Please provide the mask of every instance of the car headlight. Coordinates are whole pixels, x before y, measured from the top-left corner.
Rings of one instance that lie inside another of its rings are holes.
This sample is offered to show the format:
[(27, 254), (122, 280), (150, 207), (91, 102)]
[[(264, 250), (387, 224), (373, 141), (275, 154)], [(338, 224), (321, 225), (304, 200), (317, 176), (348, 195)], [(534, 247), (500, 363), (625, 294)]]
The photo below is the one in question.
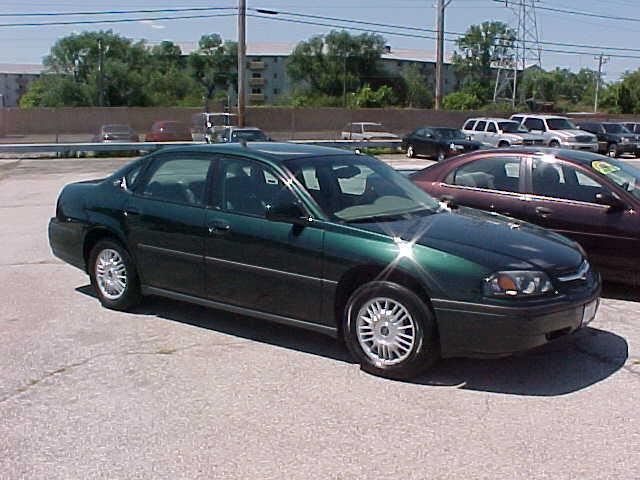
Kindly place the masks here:
[(623, 137), (622, 139), (622, 143), (629, 143), (630, 141), (630, 139), (626, 137)]
[(485, 296), (492, 297), (514, 298), (515, 297), (533, 297), (546, 294), (553, 291), (554, 287), (549, 278), (544, 272), (536, 271), (504, 271), (496, 273), (485, 279), (483, 287)]

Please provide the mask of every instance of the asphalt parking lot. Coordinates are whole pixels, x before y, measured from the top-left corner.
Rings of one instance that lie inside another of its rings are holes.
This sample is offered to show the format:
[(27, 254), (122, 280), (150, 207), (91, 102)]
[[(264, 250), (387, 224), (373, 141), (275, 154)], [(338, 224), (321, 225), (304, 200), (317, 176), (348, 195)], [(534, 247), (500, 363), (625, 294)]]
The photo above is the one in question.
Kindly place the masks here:
[(447, 360), (411, 383), (385, 380), (362, 373), (339, 344), (319, 335), (176, 302), (150, 299), (134, 313), (119, 313), (101, 308), (84, 273), (53, 258), (48, 247), (47, 221), (54, 214), (56, 194), (65, 183), (102, 176), (130, 159), (0, 160), (0, 332), (0, 479), (138, 478), (339, 479), (381, 478), (424, 479), (466, 478), (635, 479), (640, 471), (640, 291), (607, 285), (599, 313), (589, 328), (534, 352), (500, 360)]

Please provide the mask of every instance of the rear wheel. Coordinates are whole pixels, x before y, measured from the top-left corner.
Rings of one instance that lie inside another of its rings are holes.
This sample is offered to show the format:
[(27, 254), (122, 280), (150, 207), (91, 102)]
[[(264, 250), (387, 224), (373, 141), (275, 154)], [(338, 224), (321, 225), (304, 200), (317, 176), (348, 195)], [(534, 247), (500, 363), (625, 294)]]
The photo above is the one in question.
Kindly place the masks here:
[(510, 146), (509, 142), (502, 140), (504, 141), (500, 141), (498, 145), (499, 148), (508, 148)]
[(444, 150), (445, 149), (439, 148), (436, 155), (436, 159), (439, 163), (440, 162), (446, 159), (446, 154)]
[(118, 310), (127, 310), (139, 303), (141, 297), (138, 276), (135, 266), (127, 250), (117, 241), (108, 239), (99, 241), (93, 248), (90, 255), (89, 272), (92, 284), (102, 305), (107, 308)]
[(406, 156), (409, 158), (414, 158), (416, 154), (413, 145), (409, 145), (407, 148)]
[(357, 289), (348, 301), (345, 312), (344, 335), (349, 350), (359, 362), (362, 369), (370, 373), (391, 378), (404, 379), (413, 377), (433, 365), (439, 357), (439, 348), (436, 332), (435, 318), (425, 303), (412, 291), (403, 286), (390, 282), (376, 282), (368, 283)]
[(618, 152), (617, 144), (613, 143), (609, 145), (607, 149), (607, 155), (612, 158), (616, 158), (619, 155)]
[(552, 140), (549, 144), (550, 147), (553, 148), (558, 148), (560, 147), (560, 143), (556, 140)]

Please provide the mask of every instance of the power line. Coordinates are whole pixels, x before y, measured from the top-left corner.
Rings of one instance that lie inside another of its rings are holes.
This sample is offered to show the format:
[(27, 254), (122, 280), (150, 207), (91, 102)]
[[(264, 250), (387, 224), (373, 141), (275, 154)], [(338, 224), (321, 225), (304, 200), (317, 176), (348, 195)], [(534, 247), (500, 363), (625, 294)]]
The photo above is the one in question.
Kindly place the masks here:
[(82, 25), (85, 24), (99, 24), (128, 23), (144, 21), (161, 21), (170, 20), (193, 19), (220, 17), (236, 16), (236, 13), (224, 13), (220, 14), (193, 15), (183, 16), (169, 16), (116, 19), (89, 20), (69, 21), (36, 22), (26, 23), (0, 23), (0, 27), (27, 27), (50, 26)]
[(11, 13), (0, 13), (0, 17), (45, 17), (68, 16), (108, 15), (119, 15), (145, 13), (172, 13), (198, 11), (231, 10), (237, 10), (237, 7), (192, 7), (188, 8), (174, 8), (152, 9), (118, 10), (83, 11), (65, 12), (37, 12), (31, 13), (27, 12)]
[[(567, 9), (555, 7), (551, 7), (541, 6), (540, 4), (536, 4), (536, 9), (559, 13), (580, 16), (603, 19), (621, 21), (627, 21), (636, 22), (640, 23), (640, 18), (616, 16), (591, 12), (587, 12)], [(523, 5), (520, 3), (510, 2), (511, 5), (519, 6)], [(501, 3), (505, 3), (505, 0), (493, 0), (494, 2)]]

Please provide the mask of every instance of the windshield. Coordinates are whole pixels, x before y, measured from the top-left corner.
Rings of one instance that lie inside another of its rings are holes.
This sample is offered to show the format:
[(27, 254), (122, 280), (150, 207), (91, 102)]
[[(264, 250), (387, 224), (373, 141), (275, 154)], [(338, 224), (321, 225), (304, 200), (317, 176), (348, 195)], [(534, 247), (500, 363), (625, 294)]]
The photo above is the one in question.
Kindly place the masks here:
[(102, 128), (104, 132), (115, 133), (129, 133), (131, 129), (128, 125), (120, 125), (114, 124), (116, 125), (106, 125)]
[(372, 157), (354, 154), (294, 159), (283, 162), (329, 218), (334, 221), (343, 222), (385, 221), (432, 213), (439, 209), (439, 202), (425, 193), (406, 178), (384, 163)]
[(438, 137), (442, 139), (449, 140), (464, 140), (468, 137), (460, 130), (456, 129), (433, 129), (434, 134)]
[(573, 130), (577, 129), (575, 125), (570, 120), (563, 118), (550, 118), (546, 121), (549, 130)]
[(374, 124), (365, 124), (363, 125), (365, 133), (366, 132), (378, 132), (382, 133), (387, 131), (382, 125)]
[(597, 160), (590, 163), (591, 169), (598, 174), (605, 177), (638, 199), (640, 199), (640, 171), (626, 163), (613, 159)]
[(620, 134), (630, 134), (631, 132), (625, 127), (623, 125), (610, 123), (612, 124), (603, 124), (604, 128), (607, 133)]
[(498, 126), (501, 131), (505, 133), (526, 133), (529, 131), (518, 123), (513, 121), (508, 122), (498, 122)]
[(267, 141), (267, 138), (263, 132), (259, 130), (237, 130), (232, 132), (232, 140), (258, 141)]

